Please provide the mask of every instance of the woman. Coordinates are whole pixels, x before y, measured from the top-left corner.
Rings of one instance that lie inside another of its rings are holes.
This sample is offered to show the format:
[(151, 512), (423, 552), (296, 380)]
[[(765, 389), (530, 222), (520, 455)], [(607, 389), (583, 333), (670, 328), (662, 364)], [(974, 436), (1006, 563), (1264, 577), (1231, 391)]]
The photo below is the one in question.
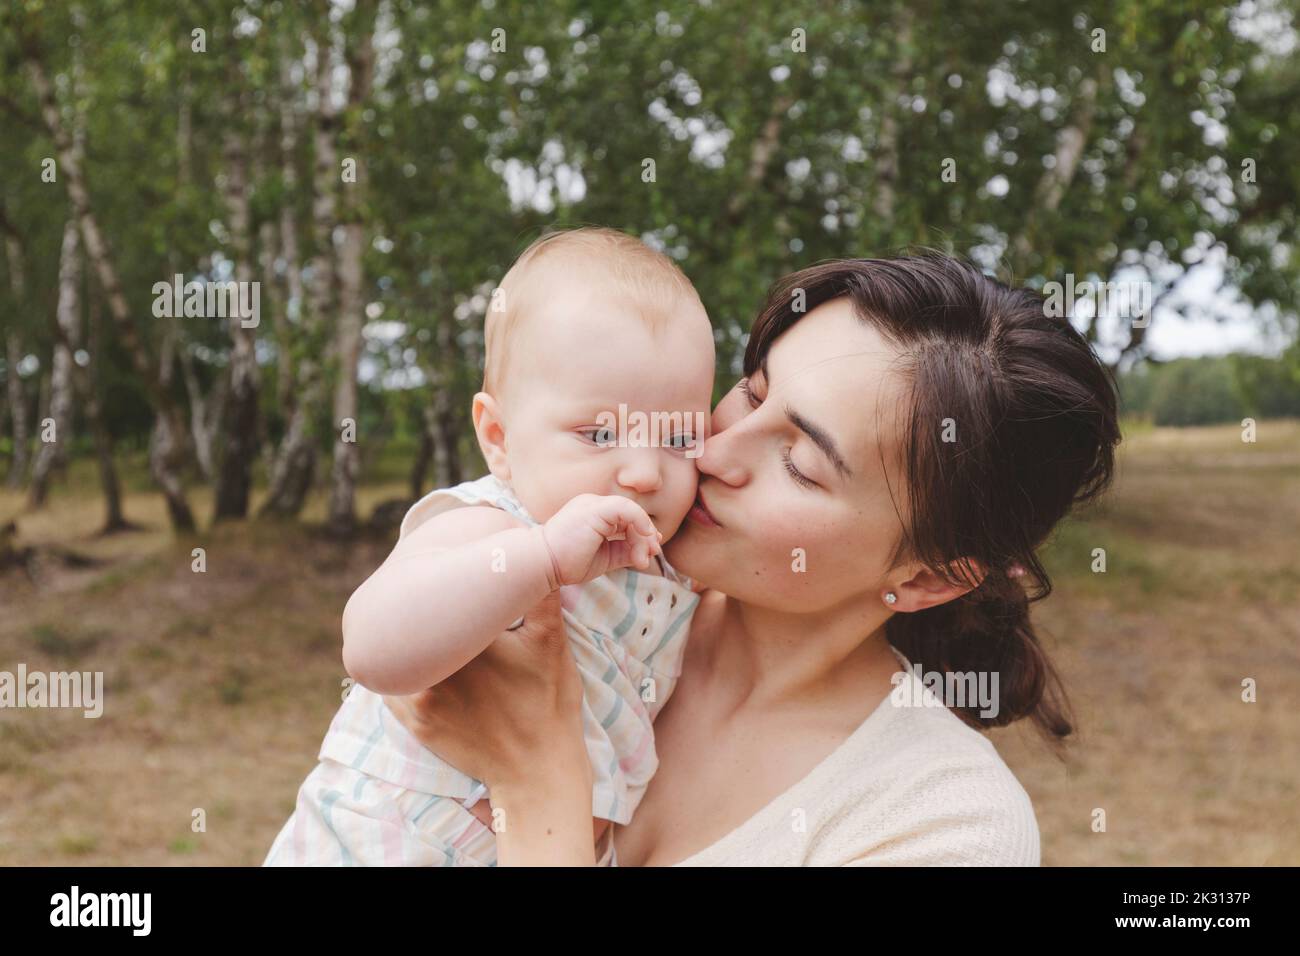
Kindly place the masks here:
[[(665, 548), (671, 564), (707, 588), (696, 616), (679, 684), (655, 723), (659, 768), (633, 820), (592, 848), (590, 771), (582, 744), (577, 677), (552, 599), (454, 678), (417, 697), (388, 700), (391, 708), (427, 746), (490, 785), (502, 864), (734, 865), (1039, 864), (1039, 834), (1029, 799), (979, 728), (1028, 718), (1055, 744), (1072, 732), (1065, 695), (1029, 621), (1028, 604), (1051, 591), (1036, 550), (1074, 503), (1095, 498), (1110, 481), (1118, 435), (1114, 384), (1083, 338), (1064, 321), (1046, 317), (1041, 295), (1000, 285), (964, 261), (930, 254), (892, 259), (831, 261), (794, 273), (775, 285), (748, 341), (742, 382), (719, 402), (701, 457), (699, 495), (689, 523)], [(993, 700), (949, 699), (937, 707), (915, 671), (960, 675), (997, 690)]]

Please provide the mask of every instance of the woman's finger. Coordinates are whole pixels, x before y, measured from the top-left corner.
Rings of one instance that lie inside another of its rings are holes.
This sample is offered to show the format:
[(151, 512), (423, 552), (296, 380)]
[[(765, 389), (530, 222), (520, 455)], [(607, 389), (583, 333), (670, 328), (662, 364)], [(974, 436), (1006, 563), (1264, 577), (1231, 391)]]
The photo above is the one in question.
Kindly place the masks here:
[(525, 622), (516, 630), (503, 632), (488, 648), (435, 688), (407, 697), (385, 698), (390, 710), (426, 747), (465, 772), (486, 782), (517, 772), (530, 758), (570, 731), (581, 741), (581, 682), (564, 630), (559, 593), (554, 592), (525, 614)]

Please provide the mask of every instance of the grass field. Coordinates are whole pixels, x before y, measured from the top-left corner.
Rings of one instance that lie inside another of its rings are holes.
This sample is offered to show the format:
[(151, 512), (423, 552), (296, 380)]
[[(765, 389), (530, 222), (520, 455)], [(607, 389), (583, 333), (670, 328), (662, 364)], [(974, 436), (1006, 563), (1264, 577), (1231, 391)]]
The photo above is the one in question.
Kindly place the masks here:
[[(147, 530), (103, 539), (94, 535), (102, 515), (91, 462), (78, 462), (42, 513), (24, 513), (20, 497), (0, 490), (0, 525), (16, 517), (23, 544), (66, 547), (99, 563), (74, 569), (47, 555), (37, 564), (34, 581), (18, 569), (0, 575), (0, 669), (104, 671), (107, 704), (97, 721), (64, 710), (0, 710), (0, 864), (258, 864), (283, 821), (342, 693), (339, 618), (349, 593), (385, 556), (390, 541), (373, 537), (343, 547), (298, 524), (241, 523), (177, 540), (167, 531), (161, 500), (138, 475), (128, 481), (127, 513)], [(1129, 430), (1117, 486), (1103, 505), (1064, 524), (1046, 552), (1057, 590), (1034, 614), (1073, 698), (1079, 729), (1062, 763), (1025, 727), (998, 729), (991, 737), (1034, 800), (1047, 865), (1300, 865), (1300, 559), (1300, 421), (1261, 422), (1256, 444), (1242, 443), (1238, 427)], [(405, 492), (396, 467), (381, 470), (393, 480), (365, 487), (360, 510)], [(1258, 702), (1241, 701), (1246, 677), (1257, 682)], [(206, 573), (191, 571), (195, 546), (206, 551)], [(1105, 548), (1106, 573), (1092, 571), (1095, 548)], [(198, 514), (210, 514), (210, 500), (195, 492)], [(306, 518), (319, 520), (324, 504), (315, 499)], [(1105, 812), (1105, 833), (1093, 830), (1097, 809)], [(203, 811), (205, 832), (191, 828), (197, 810)]]

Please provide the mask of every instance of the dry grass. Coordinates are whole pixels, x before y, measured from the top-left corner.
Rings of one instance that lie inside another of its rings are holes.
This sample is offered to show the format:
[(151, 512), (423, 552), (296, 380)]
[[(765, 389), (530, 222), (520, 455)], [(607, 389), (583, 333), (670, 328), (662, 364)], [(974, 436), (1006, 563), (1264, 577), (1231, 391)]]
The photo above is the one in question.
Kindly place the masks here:
[[(99, 720), (62, 710), (0, 710), (0, 864), (257, 864), (286, 815), (342, 694), (339, 619), (348, 594), (381, 562), (390, 545), (380, 540), (341, 546), (297, 525), (224, 526), (183, 541), (171, 538), (159, 497), (142, 493), (128, 498), (127, 515), (153, 530), (98, 539), (99, 503), (91, 496), (56, 496), (47, 514), (18, 518), (25, 542), (54, 542), (109, 562), (101, 568), (75, 572), (51, 567), (37, 589), (18, 571), (0, 578), (0, 669), (59, 670), (104, 671), (105, 710)], [(191, 548), (205, 548), (207, 571), (197, 575), (191, 569)], [(364, 506), (401, 488), (368, 489)], [(196, 808), (205, 811), (206, 833), (191, 830)], [(13, 498), (0, 500), (0, 518), (17, 510)], [(194, 495), (199, 515), (210, 512), (210, 501)]]
[[(105, 562), (77, 571), (49, 564), (35, 586), (18, 571), (0, 575), (0, 669), (105, 671), (106, 711), (98, 721), (57, 710), (0, 711), (0, 864), (258, 864), (288, 812), (342, 692), (338, 624), (345, 598), (388, 552), (386, 540), (337, 545), (298, 525), (249, 523), (173, 540), (158, 497), (137, 482), (127, 510), (147, 531), (97, 539), (100, 508), (91, 473), (74, 470), (71, 485), (57, 488), (46, 512), (21, 515), (19, 498), (0, 492), (0, 521), (17, 514), (24, 543), (59, 544)], [(1080, 730), (1062, 764), (1023, 725), (994, 732), (993, 739), (1034, 800), (1047, 864), (1121, 865), (1300, 864), (1300, 828), (1295, 813), (1300, 746), (1300, 572), (1296, 559), (1300, 522), (1300, 422), (1265, 422), (1255, 445), (1242, 444), (1236, 428), (1146, 430), (1126, 441), (1119, 483), (1104, 507), (1065, 524), (1047, 552), (1057, 591), (1035, 611), (1046, 642), (1071, 692)], [(361, 508), (403, 492), (398, 484), (366, 488)], [(1241, 681), (1258, 681), (1258, 703), (1241, 702)], [(191, 548), (206, 549), (207, 572), (191, 572)], [(1092, 549), (1107, 549), (1107, 573), (1092, 573)], [(1092, 832), (1094, 809), (1106, 812), (1106, 833)], [(196, 808), (206, 814), (206, 833), (190, 827)], [(194, 505), (205, 516), (211, 503), (196, 493)], [(308, 516), (319, 518), (323, 503), (314, 500)]]
[[(1035, 802), (1047, 865), (1294, 865), (1300, 862), (1300, 826), (1294, 810), (1300, 793), (1300, 561), (1300, 422), (1263, 422), (1255, 444), (1243, 444), (1237, 427), (1158, 429), (1133, 435), (1125, 442), (1119, 481), (1104, 506), (1063, 526), (1048, 552), (1057, 591), (1034, 612), (1071, 695), (1080, 728), (1064, 764), (1051, 757), (1028, 729), (1018, 725), (994, 732), (994, 741)], [(1258, 684), (1258, 702), (1242, 702), (1242, 681), (1250, 677)], [(1091, 571), (1093, 548), (1106, 548), (1107, 573)], [(1105, 832), (1093, 832), (1093, 813), (1105, 810)]]

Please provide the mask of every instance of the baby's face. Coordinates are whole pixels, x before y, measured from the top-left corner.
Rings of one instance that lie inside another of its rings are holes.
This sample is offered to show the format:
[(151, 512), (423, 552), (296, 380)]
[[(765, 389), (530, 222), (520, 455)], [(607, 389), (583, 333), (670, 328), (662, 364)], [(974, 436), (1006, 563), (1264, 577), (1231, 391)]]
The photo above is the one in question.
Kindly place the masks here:
[(709, 427), (714, 368), (714, 337), (706, 315), (697, 302), (682, 303), (659, 331), (652, 330), (626, 302), (579, 288), (580, 283), (563, 283), (567, 288), (541, 309), (545, 312), (525, 322), (509, 374), (513, 377), (504, 410), (506, 455), (515, 492), (535, 519), (545, 522), (576, 494), (621, 495), (641, 505), (667, 541), (677, 530), (694, 501), (697, 481), (696, 463)]

